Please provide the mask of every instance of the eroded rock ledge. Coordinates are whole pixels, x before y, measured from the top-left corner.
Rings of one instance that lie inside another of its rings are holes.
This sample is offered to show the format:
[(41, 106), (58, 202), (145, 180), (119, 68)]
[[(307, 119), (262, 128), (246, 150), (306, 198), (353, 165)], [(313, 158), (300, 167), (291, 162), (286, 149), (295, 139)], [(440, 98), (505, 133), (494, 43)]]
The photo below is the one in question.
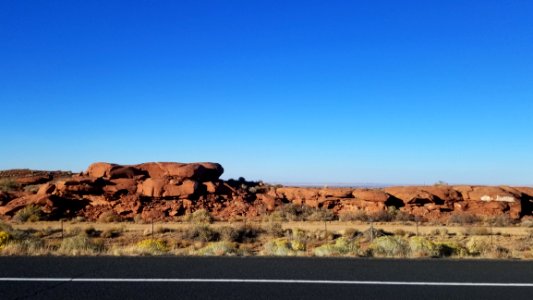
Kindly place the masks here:
[(0, 177), (11, 181), (11, 188), (0, 193), (0, 217), (10, 218), (27, 205), (38, 205), (49, 220), (82, 216), (93, 221), (105, 213), (112, 213), (124, 219), (132, 219), (137, 215), (146, 220), (170, 220), (199, 209), (207, 209), (216, 217), (223, 220), (236, 216), (256, 217), (275, 210), (285, 204), (330, 209), (336, 214), (363, 211), (370, 214), (388, 210), (392, 207), (409, 214), (429, 220), (441, 220), (458, 213), (468, 213), (483, 216), (507, 216), (513, 219), (531, 217), (533, 205), (533, 187), (481, 186), (404, 186), (379, 189), (281, 187), (268, 185), (258, 182), (248, 182), (243, 179), (226, 181), (219, 179), (224, 170), (220, 164), (208, 162), (196, 163), (152, 162), (134, 165), (121, 165), (109, 163), (93, 163), (83, 173), (74, 175), (68, 172), (55, 172), (20, 170), (0, 171)]

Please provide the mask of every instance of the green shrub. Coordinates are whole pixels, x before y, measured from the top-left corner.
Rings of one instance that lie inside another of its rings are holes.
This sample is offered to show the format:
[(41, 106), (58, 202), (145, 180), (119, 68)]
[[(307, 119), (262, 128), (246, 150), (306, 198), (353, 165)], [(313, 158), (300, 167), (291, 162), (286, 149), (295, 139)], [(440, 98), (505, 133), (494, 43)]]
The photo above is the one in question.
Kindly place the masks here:
[(436, 257), (440, 256), (439, 247), (433, 242), (423, 237), (418, 236), (410, 237), (409, 243), (410, 251), (413, 256), (418, 257)]
[(193, 214), (188, 215), (188, 221), (194, 224), (209, 224), (213, 222), (213, 218), (212, 217), (208, 211), (204, 209), (199, 209), (192, 213)]
[(339, 237), (341, 238), (337, 238), (333, 244), (329, 243), (320, 246), (315, 248), (313, 252), (315, 256), (339, 256), (351, 254), (356, 254), (358, 247), (357, 243), (353, 240), (348, 239), (344, 237)]
[(42, 214), (41, 209), (40, 207), (32, 204), (29, 205), (17, 211), (14, 216), (13, 219), (19, 222), (34, 222), (38, 221), (42, 218)]
[(480, 237), (471, 237), (466, 243), (466, 248), (469, 254), (477, 256), (478, 255), (483, 255), (490, 251), (491, 247), (489, 239)]
[(230, 242), (226, 241), (221, 241), (223, 242), (216, 242), (210, 243), (206, 246), (200, 249), (196, 252), (196, 254), (206, 256), (220, 256), (233, 255), (237, 255), (238, 253), (235, 243)]
[(10, 234), (9, 233), (4, 231), (0, 231), (0, 249), (4, 247), (8, 242), (11, 238)]
[(83, 234), (78, 234), (78, 235), (70, 237), (63, 239), (63, 240), (59, 249), (59, 253), (69, 255), (86, 255), (95, 254), (103, 250), (103, 245), (94, 242), (87, 236)]
[(135, 245), (137, 249), (138, 249), (140, 253), (138, 254), (152, 255), (161, 254), (169, 251), (170, 250), (166, 242), (167, 241), (162, 240), (150, 239), (146, 239), (141, 241), (140, 241)]
[[(295, 255), (299, 252), (303, 251), (302, 246), (299, 241), (294, 241), (294, 243), (285, 238), (279, 238), (277, 239), (271, 240), (264, 244), (262, 252), (264, 255), (285, 256), (291, 256)], [(303, 247), (305, 250), (305, 245)]]
[(404, 239), (400, 237), (390, 236), (382, 236), (375, 239), (371, 244), (369, 248), (372, 250), (372, 254), (374, 255), (388, 257), (404, 257), (408, 256), (409, 252), (409, 245)]

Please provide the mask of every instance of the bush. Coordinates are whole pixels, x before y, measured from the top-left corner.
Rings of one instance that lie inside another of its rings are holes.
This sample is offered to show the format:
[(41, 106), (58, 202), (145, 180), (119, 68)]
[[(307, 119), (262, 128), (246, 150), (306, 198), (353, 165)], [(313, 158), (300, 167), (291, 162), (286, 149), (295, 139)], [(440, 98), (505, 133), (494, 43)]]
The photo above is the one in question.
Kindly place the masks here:
[(467, 235), (490, 235), (491, 233), (491, 232), (488, 228), (482, 227), (467, 227), (466, 229), (465, 227), (464, 234)]
[(507, 215), (501, 215), (497, 216), (490, 218), (487, 219), (487, 223), (497, 227), (504, 227), (512, 225), (515, 222)]
[(341, 238), (336, 239), (334, 244), (325, 244), (315, 248), (313, 252), (315, 256), (339, 256), (351, 254), (356, 254), (358, 249), (358, 245), (353, 241), (343, 237), (339, 237)]
[(321, 208), (319, 209), (313, 210), (309, 212), (309, 210), (305, 215), (305, 220), (310, 221), (330, 221), (334, 220), (335, 216), (335, 214), (330, 210), (325, 208)]
[(107, 223), (115, 222), (119, 222), (121, 221), (121, 217), (114, 212), (112, 211), (105, 211), (98, 217), (98, 221), (100, 222)]
[(261, 230), (252, 226), (242, 226), (235, 228), (229, 226), (225, 226), (219, 229), (220, 238), (225, 241), (236, 242), (241, 243), (254, 242), (259, 235)]
[(198, 225), (188, 229), (184, 232), (184, 238), (187, 239), (199, 241), (206, 242), (218, 241), (220, 236), (218, 232), (214, 230), (208, 225)]
[(234, 243), (226, 241), (221, 241), (223, 242), (218, 242), (210, 243), (206, 246), (203, 248), (199, 249), (196, 253), (196, 254), (206, 256), (216, 256), (233, 255), (237, 255), (238, 253), (237, 249)]
[(468, 254), (466, 249), (458, 243), (453, 241), (448, 241), (444, 242), (438, 242), (434, 244), (438, 247), (439, 255), (441, 257), (459, 256), (462, 257), (467, 255)]
[(264, 244), (262, 252), (264, 255), (285, 256), (290, 256), (295, 255), (299, 252), (303, 251), (301, 243), (298, 241), (290, 241), (285, 238), (278, 238), (280, 239), (271, 240)]
[(468, 240), (466, 244), (466, 248), (469, 254), (477, 256), (478, 255), (483, 255), (487, 253), (491, 250), (491, 246), (489, 240), (486, 238), (477, 237), (473, 237)]
[(416, 236), (409, 239), (409, 243), (410, 251), (413, 256), (418, 257), (436, 257), (440, 256), (439, 248), (436, 244), (429, 240), (423, 237)]
[(209, 224), (213, 222), (213, 218), (212, 217), (208, 211), (204, 209), (199, 209), (192, 213), (193, 214), (188, 215), (188, 221), (194, 224)]
[(162, 240), (150, 239), (146, 239), (141, 241), (140, 241), (135, 245), (137, 254), (146, 255), (155, 255), (164, 253), (169, 251), (170, 250), (166, 242), (167, 241)]
[(7, 244), (11, 237), (9, 233), (4, 231), (0, 231), (0, 249), (1, 249)]
[(88, 255), (95, 254), (103, 250), (103, 245), (93, 242), (90, 238), (82, 234), (74, 236), (63, 239), (63, 240), (59, 249), (60, 253), (68, 255)]
[(101, 235), (104, 238), (115, 238), (120, 236), (123, 230), (115, 228), (109, 228), (111, 229), (104, 230)]
[(367, 215), (365, 211), (361, 210), (357, 210), (357, 211), (348, 212), (344, 212), (339, 215), (339, 220), (342, 221), (346, 222), (347, 221), (361, 221), (365, 222), (369, 220), (369, 216)]
[(282, 227), (281, 223), (277, 222), (270, 222), (266, 225), (265, 229), (266, 233), (274, 237), (283, 237), (284, 235), (284, 231)]
[(17, 221), (20, 222), (35, 222), (40, 220), (42, 216), (41, 208), (35, 205), (31, 204), (21, 209), (16, 212), (13, 218)]
[(17, 189), (19, 186), (16, 182), (16, 181), (10, 178), (4, 178), (0, 179), (0, 191), (5, 192), (13, 191)]
[(456, 224), (463, 225), (477, 223), (481, 222), (481, 218), (479, 216), (467, 213), (460, 213), (456, 214), (452, 214), (448, 220), (448, 223), (452, 224)]
[(372, 254), (375, 255), (389, 257), (404, 257), (408, 256), (409, 252), (409, 246), (407, 242), (403, 238), (391, 236), (383, 236), (378, 238), (373, 241), (369, 248), (372, 250)]

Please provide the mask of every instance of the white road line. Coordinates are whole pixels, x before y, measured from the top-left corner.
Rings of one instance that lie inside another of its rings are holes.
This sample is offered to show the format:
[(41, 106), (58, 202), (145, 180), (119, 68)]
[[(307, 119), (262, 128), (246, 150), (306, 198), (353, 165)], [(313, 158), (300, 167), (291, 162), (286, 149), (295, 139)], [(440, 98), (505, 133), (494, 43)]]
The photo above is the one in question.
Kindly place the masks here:
[(484, 287), (533, 287), (533, 283), (501, 283), (496, 282), (492, 283), (488, 282), (421, 282), (399, 281), (362, 281), (340, 280), (316, 280), (294, 279), (214, 279), (192, 278), (66, 278), (30, 277), (0, 277), (0, 282), (69, 282), (126, 283), (137, 283), (141, 282), (152, 283), (268, 283), (291, 284), (321, 284), (325, 285), (329, 284), (342, 285), (376, 285), (421, 286), (461, 286)]

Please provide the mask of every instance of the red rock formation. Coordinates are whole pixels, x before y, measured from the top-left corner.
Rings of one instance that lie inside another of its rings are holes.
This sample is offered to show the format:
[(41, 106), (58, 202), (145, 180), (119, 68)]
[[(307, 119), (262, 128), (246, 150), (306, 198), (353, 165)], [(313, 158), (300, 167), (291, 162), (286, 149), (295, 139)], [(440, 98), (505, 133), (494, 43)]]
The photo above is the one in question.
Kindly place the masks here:
[[(153, 162), (126, 166), (108, 163), (95, 163), (90, 165), (86, 172), (76, 176), (70, 173), (23, 170), (0, 171), (0, 176), (14, 178), (18, 184), (14, 191), (0, 193), (0, 216), (12, 217), (20, 209), (31, 204), (40, 206), (50, 219), (64, 217), (83, 216), (89, 219), (96, 219), (104, 213), (112, 213), (125, 218), (133, 218), (138, 215), (146, 219), (169, 220), (201, 208), (209, 210), (214, 216), (225, 219), (237, 216), (253, 217), (275, 210), (286, 203), (317, 208), (328, 208), (337, 214), (362, 210), (369, 214), (384, 213), (393, 206), (405, 213), (429, 219), (445, 219), (455, 213), (467, 213), (485, 216), (507, 215), (515, 220), (524, 216), (531, 217), (533, 208), (533, 187), (441, 186), (421, 186), (391, 187), (380, 189), (273, 187), (241, 180), (219, 181), (223, 167), (215, 163), (190, 163)], [(38, 183), (42, 184), (35, 193), (25, 192), (24, 187)]]

